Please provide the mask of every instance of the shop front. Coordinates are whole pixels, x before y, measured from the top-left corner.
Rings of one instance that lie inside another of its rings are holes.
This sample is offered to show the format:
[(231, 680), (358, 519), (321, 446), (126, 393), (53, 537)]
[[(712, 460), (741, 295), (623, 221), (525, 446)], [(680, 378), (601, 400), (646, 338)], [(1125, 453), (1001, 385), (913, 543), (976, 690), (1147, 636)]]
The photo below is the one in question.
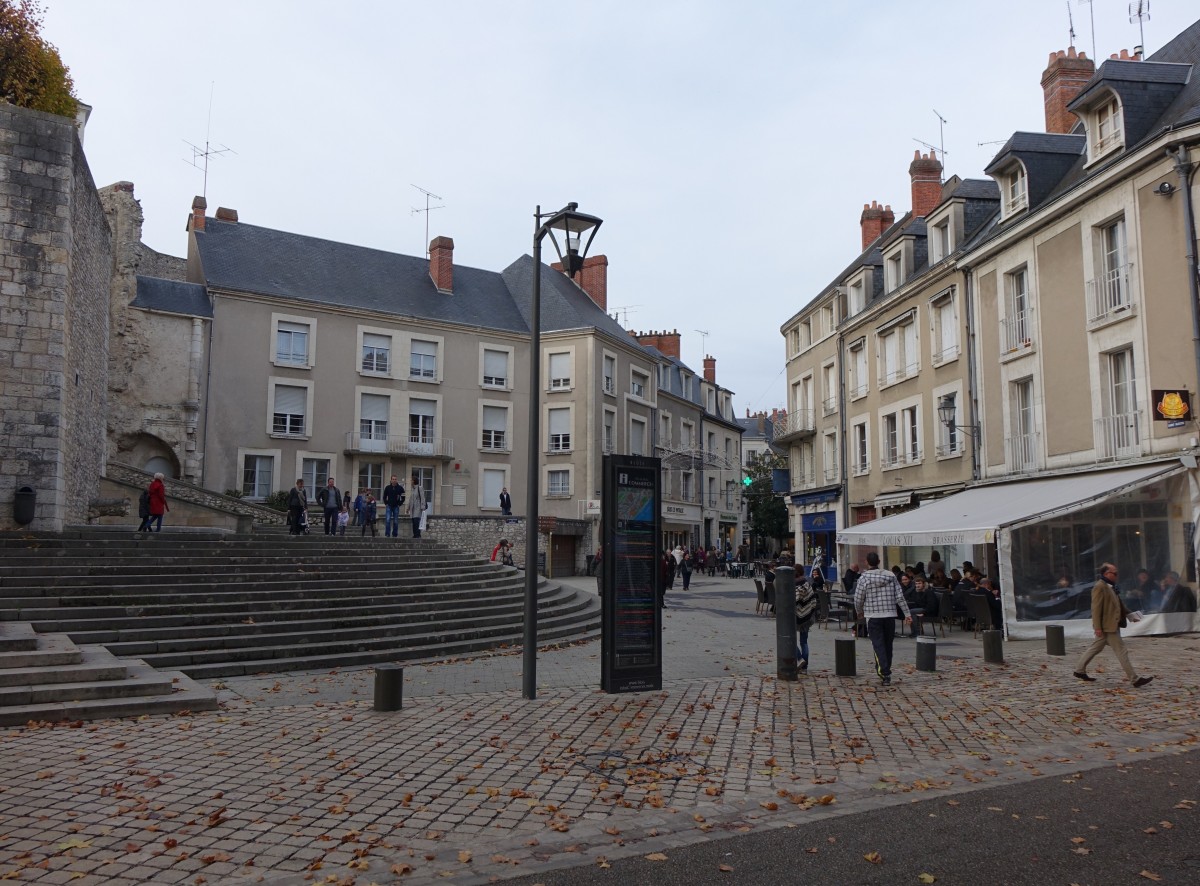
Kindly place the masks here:
[(810, 492), (791, 496), (791, 505), (796, 509), (798, 518), (796, 523), (797, 537), (797, 570), (806, 576), (810, 574), (814, 564), (819, 563), (826, 582), (831, 583), (837, 581), (839, 575), (836, 542), (838, 521), (835, 503), (840, 497), (840, 485)]
[(699, 505), (664, 504), (661, 521), (663, 549), (672, 551), (677, 545), (689, 550), (699, 546), (701, 535), (701, 511)]
[(719, 519), (718, 523), (719, 529), (718, 549), (723, 552), (730, 551), (736, 551), (740, 543), (740, 536), (738, 530), (738, 514), (730, 512), (719, 512)]
[(935, 552), (948, 570), (968, 560), (992, 576), (998, 575), (1006, 633), (1016, 639), (1042, 638), (1047, 624), (1062, 624), (1068, 637), (1091, 638), (1090, 595), (1102, 562), (1116, 563), (1121, 573), (1119, 592), (1127, 607), (1143, 616), (1123, 632), (1127, 635), (1176, 633), (1200, 629), (1195, 588), (1196, 481), (1178, 461), (977, 486), (909, 511), (839, 531), (837, 541), (843, 557), (860, 558), (868, 550), (882, 551), (885, 566), (928, 563)]

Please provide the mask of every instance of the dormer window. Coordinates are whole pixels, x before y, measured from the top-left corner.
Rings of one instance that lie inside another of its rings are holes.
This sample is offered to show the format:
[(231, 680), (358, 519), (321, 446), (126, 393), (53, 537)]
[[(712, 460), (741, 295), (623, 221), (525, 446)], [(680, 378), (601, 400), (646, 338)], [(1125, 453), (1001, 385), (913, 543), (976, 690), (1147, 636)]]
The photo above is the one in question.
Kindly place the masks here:
[(1028, 197), (1027, 180), (1024, 168), (1018, 163), (1012, 167), (1002, 177), (1002, 188), (1004, 200), (1004, 216), (1007, 217), (1028, 207)]
[(947, 217), (933, 223), (929, 229), (930, 264), (936, 264), (947, 258), (953, 250), (951, 237), (950, 218)]
[(1098, 106), (1091, 116), (1089, 129), (1091, 137), (1091, 159), (1095, 159), (1123, 145), (1124, 138), (1119, 101), (1113, 96)]
[(849, 303), (848, 316), (853, 316), (865, 309), (865, 287), (862, 277), (850, 283), (848, 299)]
[(904, 278), (903, 255), (900, 251), (887, 257), (885, 264), (885, 281), (886, 291), (891, 292), (897, 290), (902, 285)]

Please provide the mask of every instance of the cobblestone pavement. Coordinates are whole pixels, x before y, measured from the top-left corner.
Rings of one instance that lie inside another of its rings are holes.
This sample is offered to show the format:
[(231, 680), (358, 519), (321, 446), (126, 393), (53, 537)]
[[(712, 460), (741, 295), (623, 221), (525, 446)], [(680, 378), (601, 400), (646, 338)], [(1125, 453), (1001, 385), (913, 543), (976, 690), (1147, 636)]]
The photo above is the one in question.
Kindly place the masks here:
[(1131, 690), (1109, 654), (1096, 660), (1097, 683), (1082, 684), (1070, 675), (1082, 641), (1068, 644), (1067, 658), (1047, 657), (1042, 643), (1006, 643), (1004, 665), (984, 665), (980, 641), (962, 632), (938, 640), (938, 672), (916, 672), (912, 639), (898, 639), (894, 686), (883, 689), (869, 671), (869, 642), (858, 640), (858, 678), (833, 676), (834, 631), (813, 630), (811, 673), (794, 683), (776, 681), (772, 620), (756, 617), (749, 581), (697, 578), (689, 594), (671, 593), (665, 621), (664, 690), (612, 697), (599, 692), (599, 643), (544, 650), (539, 657), (537, 700), (521, 700), (518, 650), (466, 660), (405, 666), (405, 708), (392, 714), (373, 711), (371, 670), (259, 676), (221, 683), (221, 712), (0, 731), (0, 878), (32, 883), (300, 883), (482, 882), (670, 848), (724, 834), (802, 825), (807, 820), (1052, 775), (1195, 746), (1200, 728), (1200, 638), (1194, 635), (1128, 641), (1136, 667), (1157, 679), (1142, 690)]

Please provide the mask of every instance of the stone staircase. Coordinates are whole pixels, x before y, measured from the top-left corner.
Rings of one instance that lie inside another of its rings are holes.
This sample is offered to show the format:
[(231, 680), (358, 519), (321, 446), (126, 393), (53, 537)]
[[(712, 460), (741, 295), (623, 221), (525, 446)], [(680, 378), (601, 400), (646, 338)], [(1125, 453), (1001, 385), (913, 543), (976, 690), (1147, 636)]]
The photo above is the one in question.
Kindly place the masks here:
[[(85, 528), (58, 534), (0, 533), (0, 623), (29, 622), (39, 632), (65, 634), (75, 643), (104, 647), (115, 656), (135, 657), (151, 667), (176, 669), (196, 679), (277, 671), (289, 671), (450, 656), (521, 643), (524, 573), (426, 539), (295, 536), (271, 533), (241, 536), (218, 533), (179, 532), (143, 533)], [(599, 603), (593, 596), (539, 579), (539, 641), (588, 639), (599, 634)]]
[(0, 622), (0, 726), (22, 725), (34, 721), (54, 722), (217, 709), (216, 694), (179, 672), (159, 672), (142, 661), (119, 659), (102, 646), (78, 646), (65, 634), (38, 634), (29, 623)]

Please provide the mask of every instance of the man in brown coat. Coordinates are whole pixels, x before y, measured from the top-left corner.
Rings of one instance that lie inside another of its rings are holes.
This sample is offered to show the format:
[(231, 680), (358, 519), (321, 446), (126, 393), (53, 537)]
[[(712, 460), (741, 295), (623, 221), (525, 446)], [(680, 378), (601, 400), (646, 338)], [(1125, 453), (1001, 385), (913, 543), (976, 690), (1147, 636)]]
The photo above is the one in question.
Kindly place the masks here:
[(1111, 647), (1127, 677), (1135, 688), (1148, 684), (1154, 677), (1139, 677), (1133, 667), (1120, 634), (1120, 627), (1126, 613), (1116, 590), (1118, 571), (1114, 564), (1104, 563), (1101, 567), (1101, 574), (1092, 591), (1091, 609), (1095, 640), (1082, 655), (1074, 671), (1074, 676), (1085, 681), (1095, 681), (1087, 672), (1088, 664), (1107, 646)]

